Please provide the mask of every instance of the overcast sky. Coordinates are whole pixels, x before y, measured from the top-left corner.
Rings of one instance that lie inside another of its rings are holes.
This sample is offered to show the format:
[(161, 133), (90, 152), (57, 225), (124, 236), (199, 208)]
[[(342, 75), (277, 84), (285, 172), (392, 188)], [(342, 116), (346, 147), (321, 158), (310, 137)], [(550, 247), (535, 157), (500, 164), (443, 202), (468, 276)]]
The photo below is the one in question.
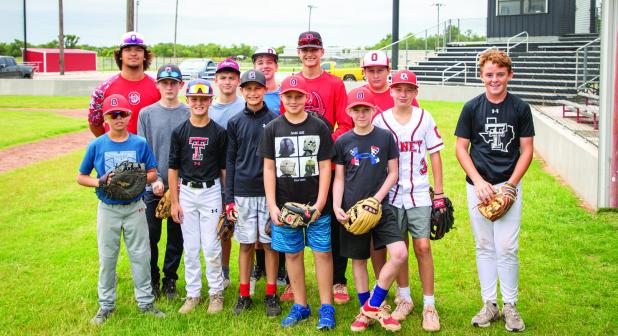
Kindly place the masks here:
[[(392, 0), (265, 0), (259, 1), (237, 0), (217, 1), (179, 0), (177, 43), (189, 44), (213, 42), (224, 45), (244, 43), (255, 46), (295, 46), (298, 34), (308, 28), (308, 3), (318, 7), (312, 10), (311, 29), (320, 32), (327, 46), (357, 47), (374, 44), (391, 31)], [(93, 45), (116, 45), (125, 28), (126, 0), (64, 0), (64, 33), (78, 35), (81, 43)], [(400, 0), (400, 37), (408, 32), (419, 33), (437, 23), (437, 9), (432, 4), (439, 1), (445, 5), (440, 10), (440, 20), (460, 18), (462, 29), (484, 30), (484, 20), (475, 20), (471, 18), (485, 18), (487, 10), (487, 0)], [(146, 38), (148, 44), (173, 41), (175, 0), (139, 0), (138, 29)], [(47, 42), (58, 37), (58, 0), (27, 0), (28, 41), (35, 44)], [(23, 38), (23, 23), (22, 0), (2, 0), (2, 10), (0, 14), (0, 41), (5, 42)]]

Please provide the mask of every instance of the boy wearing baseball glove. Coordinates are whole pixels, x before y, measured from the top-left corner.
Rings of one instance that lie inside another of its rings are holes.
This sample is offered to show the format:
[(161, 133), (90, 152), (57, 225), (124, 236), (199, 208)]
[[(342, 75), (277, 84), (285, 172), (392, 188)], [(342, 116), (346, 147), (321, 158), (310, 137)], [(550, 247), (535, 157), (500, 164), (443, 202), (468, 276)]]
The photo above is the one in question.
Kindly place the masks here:
[[(313, 250), (321, 305), (319, 312), (318, 329), (333, 329), (335, 324), (334, 311), (332, 304), (332, 260), (330, 236), (330, 216), (319, 216), (326, 203), (330, 179), (331, 161), (334, 151), (330, 130), (321, 120), (308, 114), (305, 110), (307, 95), (305, 80), (299, 76), (291, 76), (284, 79), (281, 85), (281, 99), (287, 112), (267, 125), (257, 151), (264, 159), (264, 188), (272, 222), (272, 249), (286, 254), (286, 263), (290, 280), (294, 293), (294, 304), (289, 314), (282, 322), (282, 327), (289, 327), (309, 318), (311, 311), (307, 303), (304, 268), (304, 249), (306, 244)], [(317, 164), (310, 165), (312, 174), (305, 174), (309, 161)], [(305, 151), (304, 143), (313, 144), (309, 151)]]
[[(401, 328), (399, 322), (391, 317), (390, 313), (381, 307), (395, 278), (400, 267), (407, 263), (407, 250), (404, 244), (393, 213), (387, 206), (388, 190), (397, 182), (399, 153), (395, 141), (388, 131), (373, 126), (371, 121), (376, 109), (371, 92), (365, 88), (356, 88), (349, 93), (347, 110), (354, 122), (354, 128), (339, 137), (335, 145), (336, 155), (334, 160), (336, 164), (333, 188), (333, 210), (338, 221), (345, 226), (347, 230), (340, 230), (340, 243), (342, 256), (352, 259), (354, 279), (361, 307), (360, 312), (351, 326), (351, 331), (364, 331), (368, 326), (371, 319), (375, 319), (387, 330), (396, 331)], [(370, 256), (371, 240), (375, 249), (387, 249), (391, 257), (382, 267), (371, 296), (369, 292), (368, 282), (367, 260)]]
[[(108, 97), (103, 101), (102, 110), (104, 120), (108, 124), (110, 131), (89, 143), (77, 177), (78, 184), (88, 187), (95, 187), (97, 196), (100, 200), (97, 213), (97, 237), (99, 260), (98, 296), (100, 308), (97, 313), (90, 321), (93, 326), (103, 324), (115, 310), (117, 274), (116, 268), (120, 245), (120, 239), (122, 234), (130, 258), (136, 299), (141, 312), (151, 314), (157, 317), (165, 317), (164, 313), (157, 309), (151, 285), (149, 236), (145, 213), (145, 205), (142, 199), (146, 183), (151, 183), (157, 180), (155, 157), (144, 138), (129, 133), (127, 127), (131, 114), (130, 105), (124, 96), (115, 94)], [(94, 168), (97, 173), (97, 179), (89, 176)]]
[(521, 196), (521, 181), (532, 160), (534, 129), (530, 106), (525, 102), (507, 91), (507, 83), (513, 76), (511, 59), (505, 52), (493, 49), (482, 54), (479, 60), (481, 79), (485, 86), (485, 92), (465, 104), (460, 115), (455, 132), (457, 137), (456, 148), (457, 159), (466, 173), (468, 206), (472, 228), (476, 243), (476, 259), (483, 303), (483, 307), (470, 323), (477, 327), (486, 327), (501, 317), (497, 304), (497, 295), (496, 288), (499, 280), (503, 303), (502, 315), (505, 321), (505, 328), (509, 331), (522, 331), (526, 327), (516, 307), (518, 291), (518, 243), (520, 230), (522, 205)]

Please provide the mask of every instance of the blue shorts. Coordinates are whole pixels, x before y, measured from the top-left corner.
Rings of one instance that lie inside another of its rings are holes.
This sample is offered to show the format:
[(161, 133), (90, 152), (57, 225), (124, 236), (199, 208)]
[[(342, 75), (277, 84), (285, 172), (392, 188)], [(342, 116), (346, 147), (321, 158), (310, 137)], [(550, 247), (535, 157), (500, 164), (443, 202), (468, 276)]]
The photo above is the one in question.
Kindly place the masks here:
[(300, 252), (307, 246), (316, 252), (331, 252), (331, 215), (321, 215), (316, 221), (312, 223), (306, 228), (292, 228), (286, 225), (282, 226), (272, 225), (272, 237), (271, 248), (279, 252), (292, 254)]

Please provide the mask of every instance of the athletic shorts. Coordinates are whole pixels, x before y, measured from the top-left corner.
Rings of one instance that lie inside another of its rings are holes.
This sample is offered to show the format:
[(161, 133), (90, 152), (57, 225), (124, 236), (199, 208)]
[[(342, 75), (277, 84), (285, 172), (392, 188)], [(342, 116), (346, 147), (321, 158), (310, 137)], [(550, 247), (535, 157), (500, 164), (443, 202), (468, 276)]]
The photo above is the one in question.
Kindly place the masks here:
[(399, 208), (391, 205), (389, 206), (395, 214), (397, 219), (397, 223), (403, 238), (407, 238), (408, 233), (409, 231), (413, 239), (428, 238), (430, 237), (431, 221), (431, 215), (432, 207), (430, 206), (417, 207), (408, 209)]
[(331, 219), (330, 215), (322, 215), (314, 222), (305, 228), (292, 228), (286, 225), (280, 226), (272, 224), (272, 237), (271, 248), (279, 252), (292, 254), (300, 252), (307, 246), (316, 252), (331, 252), (331, 229), (330, 225)]
[(382, 216), (377, 226), (368, 233), (361, 235), (356, 235), (349, 233), (344, 227), (340, 231), (340, 252), (341, 256), (353, 259), (362, 260), (370, 258), (371, 239), (376, 250), (383, 249), (388, 245), (395, 242), (403, 240), (394, 215), (389, 206), (382, 206)]
[(234, 232), (234, 237), (240, 244), (253, 244), (257, 242), (269, 244), (271, 241), (271, 237), (267, 235), (265, 230), (267, 226), (271, 224), (271, 221), (265, 197), (242, 197), (236, 196), (234, 198), (238, 214), (238, 218)]

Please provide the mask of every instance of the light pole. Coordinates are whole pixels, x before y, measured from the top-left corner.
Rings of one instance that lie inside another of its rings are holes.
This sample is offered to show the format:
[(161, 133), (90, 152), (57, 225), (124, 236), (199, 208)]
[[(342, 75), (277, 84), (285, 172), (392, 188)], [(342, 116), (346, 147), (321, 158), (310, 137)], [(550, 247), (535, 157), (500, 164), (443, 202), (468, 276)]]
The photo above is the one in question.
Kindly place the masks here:
[(318, 7), (310, 4), (306, 6), (309, 8), (309, 13), (308, 28), (309, 32), (311, 29), (311, 17), (312, 9), (316, 8)]
[(176, 0), (175, 19), (174, 36), (173, 53), (174, 61), (176, 58), (176, 50), (177, 32), (177, 27), (178, 9), (178, 0)]
[(138, 0), (136, 0), (135, 18), (135, 31), (138, 32), (138, 21), (139, 9), (139, 5), (140, 1)]
[(439, 40), (440, 34), (440, 7), (445, 6), (443, 3), (436, 2), (436, 3), (431, 4), (437, 8), (437, 31), (436, 48)]

